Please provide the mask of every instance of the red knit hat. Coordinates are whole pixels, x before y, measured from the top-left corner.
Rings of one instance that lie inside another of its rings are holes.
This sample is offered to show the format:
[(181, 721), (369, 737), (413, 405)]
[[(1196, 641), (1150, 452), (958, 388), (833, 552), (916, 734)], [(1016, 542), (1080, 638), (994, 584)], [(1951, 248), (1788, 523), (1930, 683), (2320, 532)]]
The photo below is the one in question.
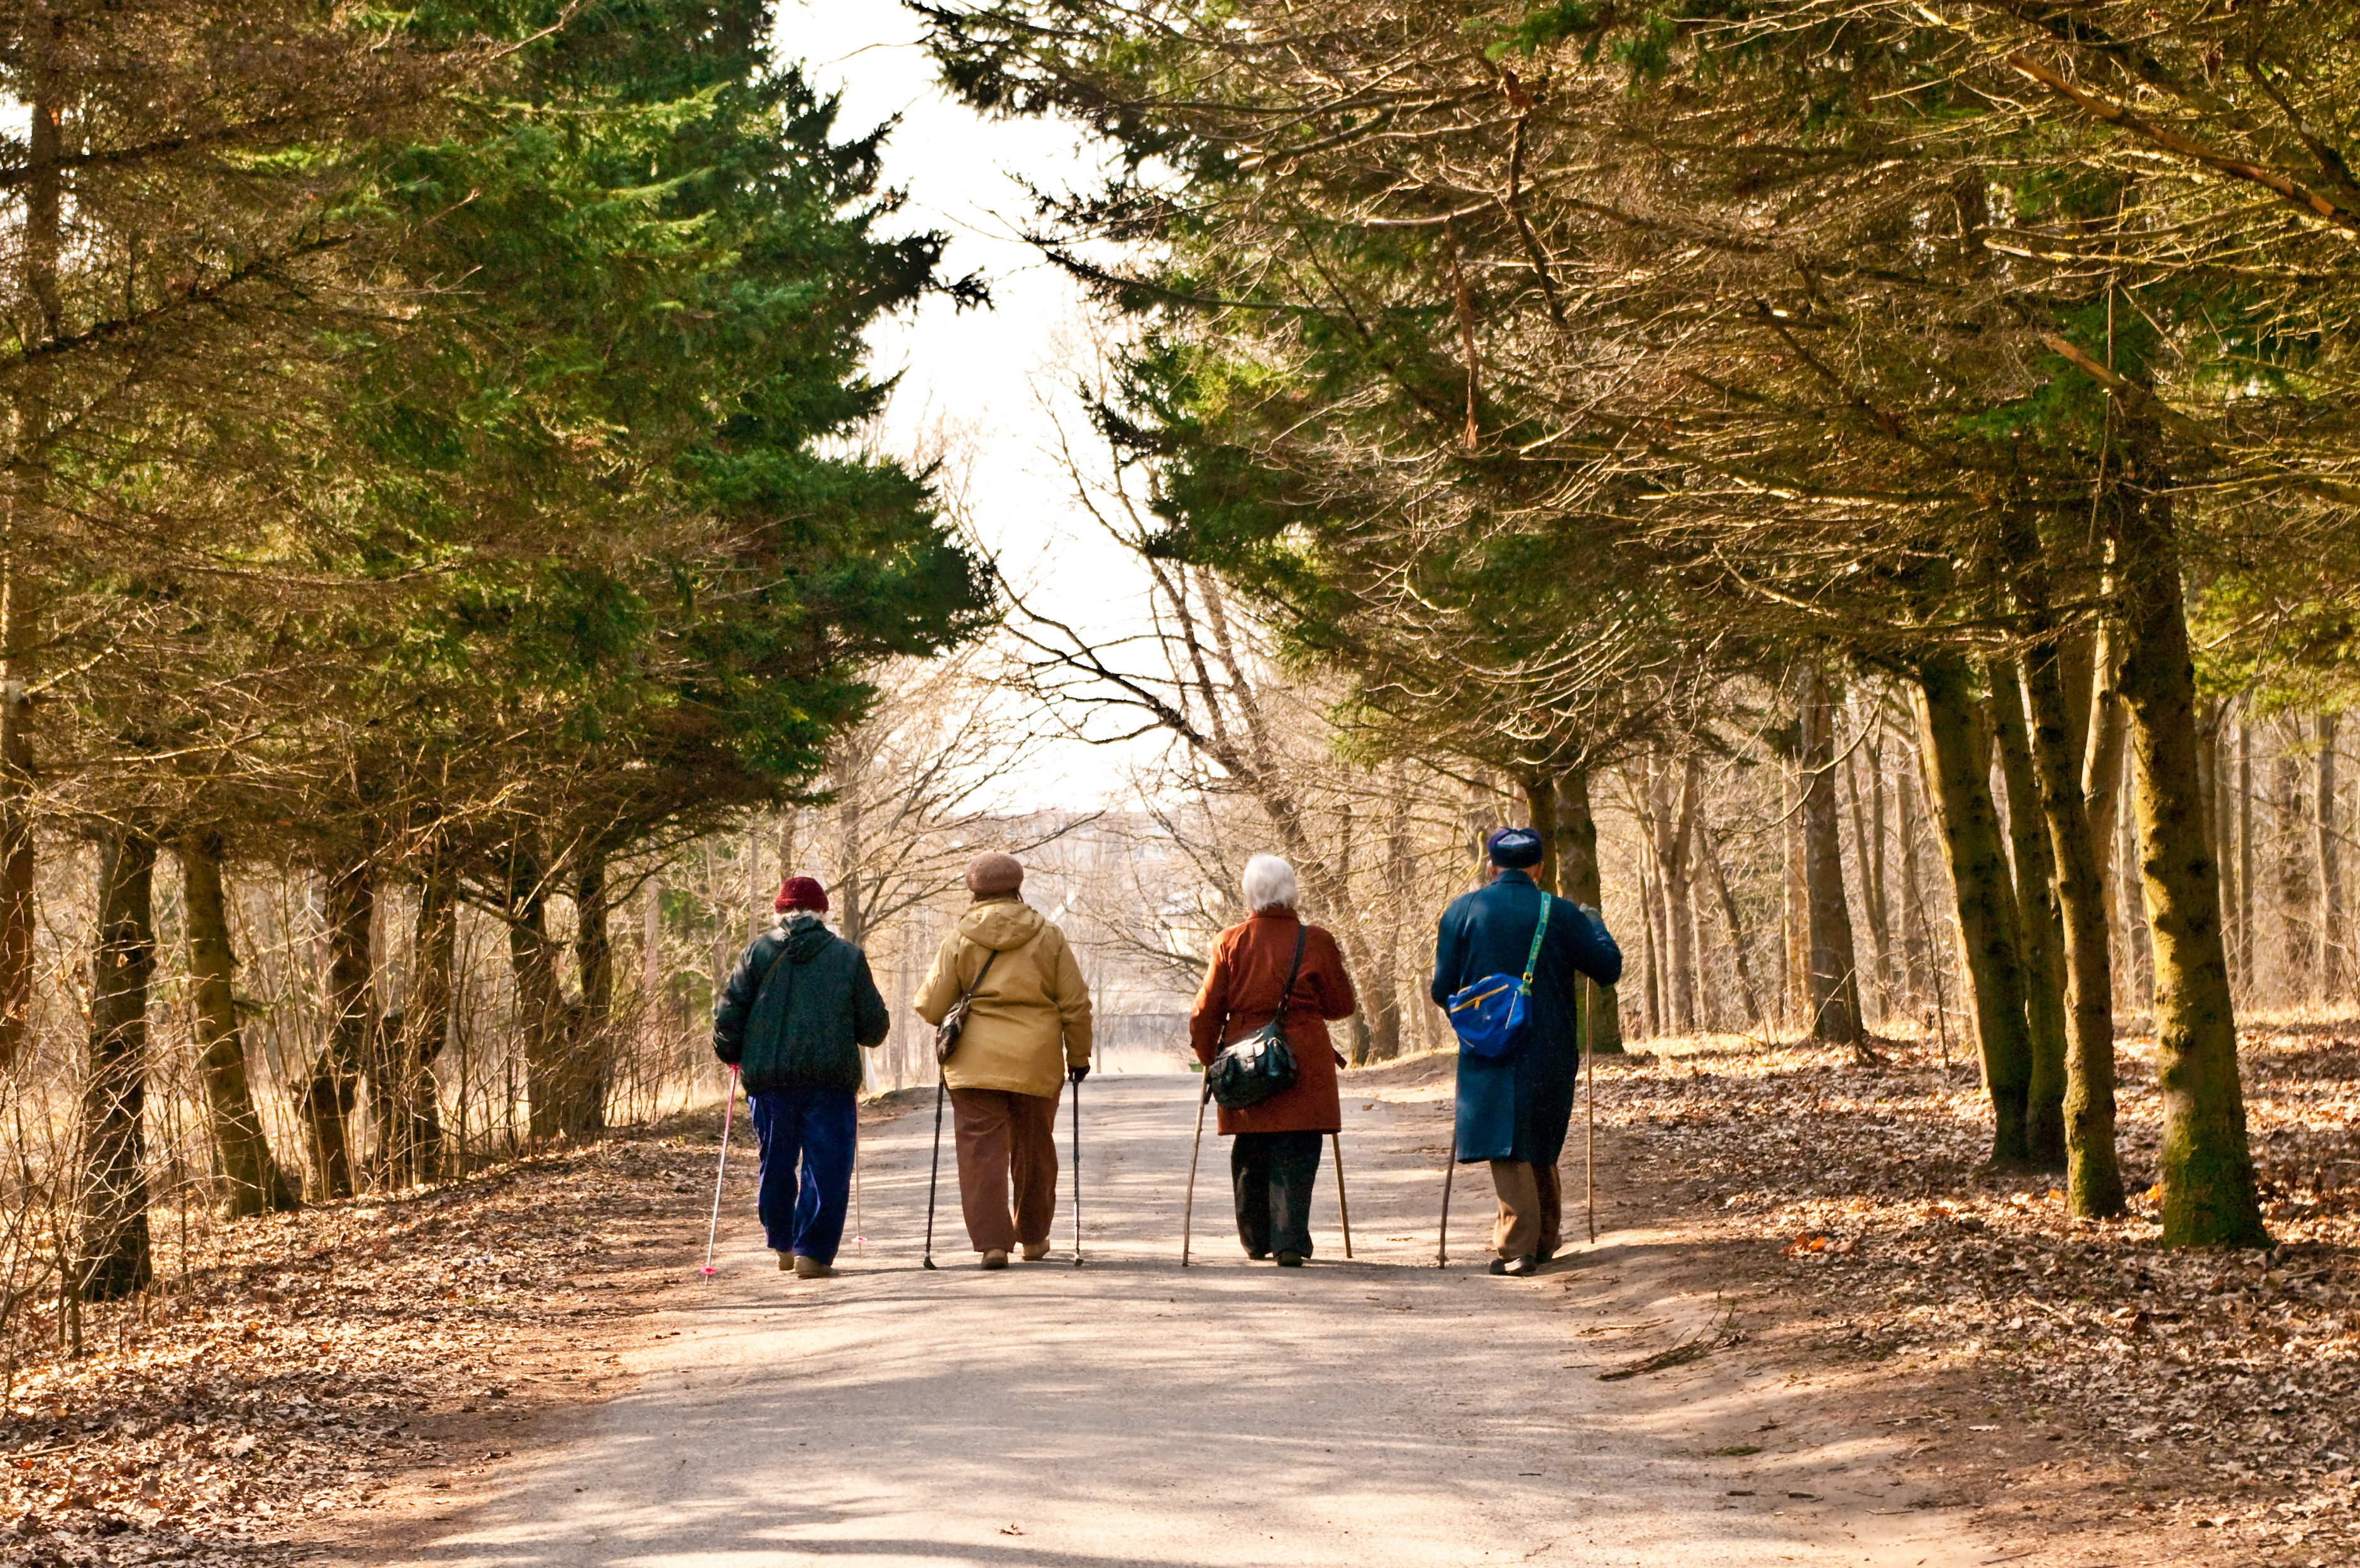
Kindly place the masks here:
[(806, 910), (825, 915), (829, 909), (829, 901), (820, 883), (807, 875), (789, 878), (783, 884), (774, 902), (774, 910), (782, 914), (792, 910)]

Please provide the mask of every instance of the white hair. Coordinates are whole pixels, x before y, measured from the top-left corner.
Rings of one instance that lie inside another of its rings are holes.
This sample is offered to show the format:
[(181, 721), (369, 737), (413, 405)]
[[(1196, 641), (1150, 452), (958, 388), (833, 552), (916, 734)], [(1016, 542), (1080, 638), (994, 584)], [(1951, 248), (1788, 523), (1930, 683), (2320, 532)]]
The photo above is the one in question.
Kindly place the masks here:
[(1299, 896), (1298, 880), (1295, 870), (1286, 860), (1272, 854), (1256, 854), (1248, 861), (1241, 878), (1241, 893), (1250, 914), (1274, 908), (1294, 909)]

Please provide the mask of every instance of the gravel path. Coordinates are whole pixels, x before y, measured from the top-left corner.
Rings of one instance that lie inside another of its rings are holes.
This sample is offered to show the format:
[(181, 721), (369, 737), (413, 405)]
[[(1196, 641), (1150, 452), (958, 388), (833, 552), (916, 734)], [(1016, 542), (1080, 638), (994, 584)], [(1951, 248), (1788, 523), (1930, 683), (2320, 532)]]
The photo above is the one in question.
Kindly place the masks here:
[(1479, 1168), (1459, 1173), (1451, 1266), (1431, 1266), (1445, 1111), (1430, 1088), (1349, 1100), (1344, 1144), (1358, 1261), (1341, 1261), (1331, 1165), (1314, 1214), (1318, 1259), (1299, 1273), (1244, 1261), (1228, 1220), (1226, 1143), (1206, 1135), (1192, 1266), (1175, 1266), (1196, 1080), (1176, 1076), (1095, 1078), (1083, 1089), (1087, 1267), (1074, 1267), (1065, 1198), (1051, 1259), (988, 1275), (974, 1267), (947, 1182), (936, 1230), (938, 1273), (920, 1271), (932, 1106), (869, 1132), (864, 1151), (864, 1250), (847, 1245), (839, 1279), (802, 1283), (777, 1272), (753, 1223), (750, 1166), (731, 1181), (717, 1279), (678, 1292), (628, 1358), (637, 1387), (576, 1417), (552, 1445), (518, 1453), (491, 1500), (430, 1527), (393, 1561), (446, 1568), (716, 1568), (836, 1560), (878, 1564), (1229, 1564), (1426, 1568), (1525, 1561), (1723, 1568), (1782, 1563), (1960, 1566), (1995, 1553), (1894, 1477), (1895, 1441), (1846, 1424), (1839, 1384), (1797, 1382), (1729, 1348), (1671, 1370), (1602, 1383), (1596, 1375), (1718, 1329), (1721, 1310), (1672, 1282), (1680, 1247), (1645, 1231), (1612, 1234), (1531, 1282), (1487, 1277), (1488, 1182)]

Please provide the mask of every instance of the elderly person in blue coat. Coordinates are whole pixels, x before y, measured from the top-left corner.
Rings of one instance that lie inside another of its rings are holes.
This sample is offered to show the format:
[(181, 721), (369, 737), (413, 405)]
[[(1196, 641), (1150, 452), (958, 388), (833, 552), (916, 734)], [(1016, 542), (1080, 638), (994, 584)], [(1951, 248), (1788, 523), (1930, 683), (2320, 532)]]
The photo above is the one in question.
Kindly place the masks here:
[[(1456, 1159), (1489, 1163), (1499, 1201), (1492, 1273), (1517, 1276), (1535, 1272), (1561, 1244), (1561, 1199), (1557, 1164), (1567, 1135), (1579, 1072), (1579, 974), (1611, 986), (1621, 976), (1622, 956), (1597, 911), (1544, 892), (1528, 872), (1544, 859), (1543, 841), (1534, 829), (1497, 829), (1486, 843), (1494, 875), (1489, 885), (1457, 898), (1440, 918), (1431, 996), (1442, 1007), (1455, 992), (1489, 975), (1520, 976), (1533, 956), (1529, 1021), (1511, 1054), (1492, 1058), (1462, 1050), (1457, 1074)], [(1534, 954), (1535, 929), (1542, 931), (1539, 951)]]

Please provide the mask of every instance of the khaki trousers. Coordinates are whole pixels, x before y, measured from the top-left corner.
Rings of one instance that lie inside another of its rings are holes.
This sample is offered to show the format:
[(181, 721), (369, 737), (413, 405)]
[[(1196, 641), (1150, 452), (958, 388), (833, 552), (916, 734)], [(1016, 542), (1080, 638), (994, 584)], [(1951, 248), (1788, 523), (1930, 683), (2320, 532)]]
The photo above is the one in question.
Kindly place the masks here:
[(956, 1155), (963, 1215), (975, 1252), (1014, 1251), (1021, 1243), (1041, 1245), (1048, 1243), (1053, 1223), (1058, 1170), (1054, 1139), (1059, 1095), (1037, 1096), (1006, 1091), (955, 1088), (949, 1091), (954, 1112)]
[(1551, 1255), (1561, 1244), (1562, 1197), (1558, 1168), (1510, 1159), (1495, 1159), (1489, 1162), (1498, 1201), (1498, 1214), (1495, 1225), (1495, 1251), (1501, 1258)]

